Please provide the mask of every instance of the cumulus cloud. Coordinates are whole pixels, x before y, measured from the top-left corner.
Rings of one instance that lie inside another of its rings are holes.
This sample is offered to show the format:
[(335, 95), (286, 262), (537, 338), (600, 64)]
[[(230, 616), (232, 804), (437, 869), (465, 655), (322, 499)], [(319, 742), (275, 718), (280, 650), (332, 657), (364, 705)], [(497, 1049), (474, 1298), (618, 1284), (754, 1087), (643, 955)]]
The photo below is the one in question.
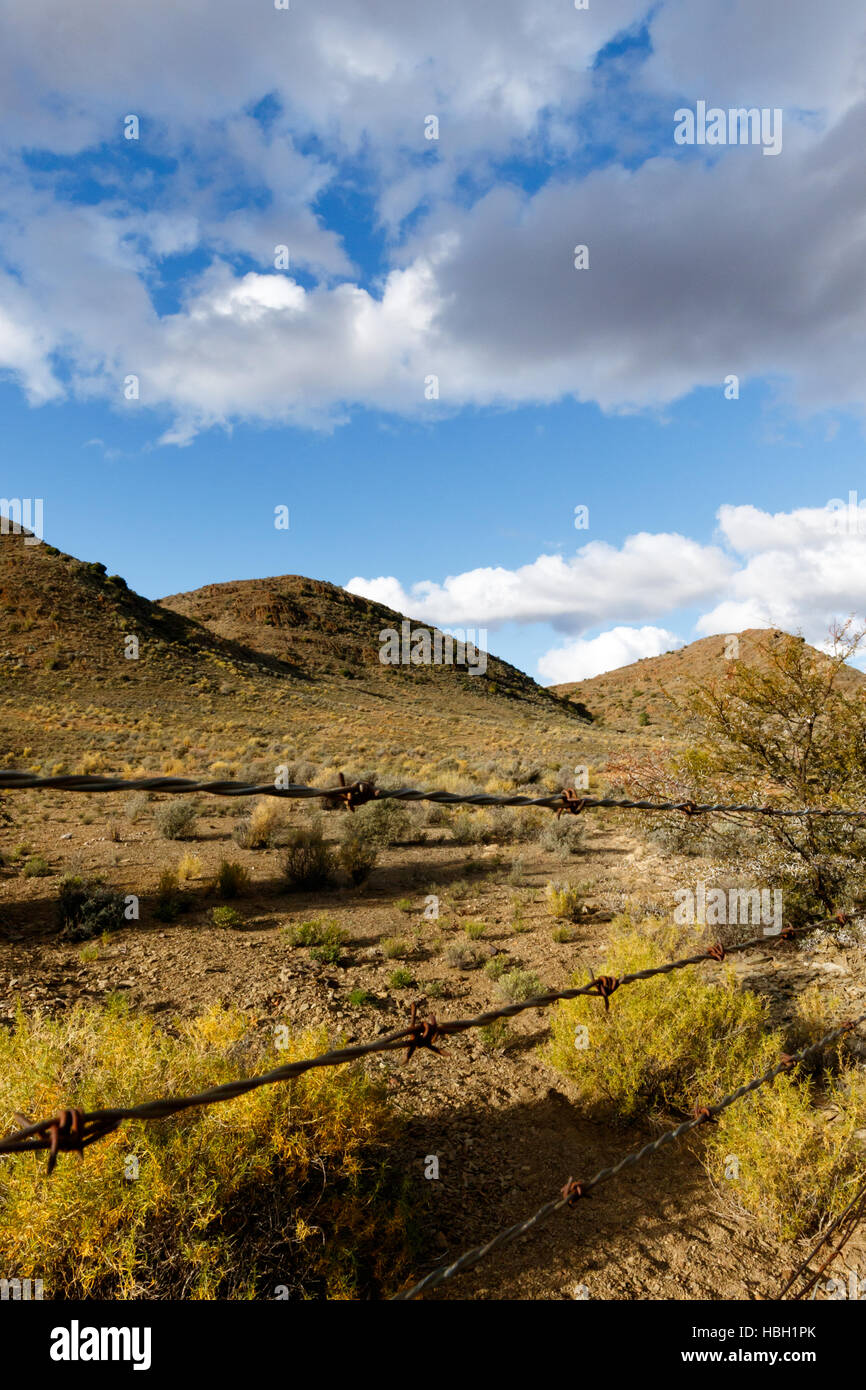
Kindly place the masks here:
[(506, 622), (532, 623), (547, 622), (562, 631), (579, 633), (614, 616), (637, 618), (699, 602), (714, 593), (735, 566), (718, 547), (704, 546), (679, 535), (641, 533), (627, 538), (620, 548), (601, 541), (589, 542), (570, 558), (546, 554), (512, 571), (501, 567), (480, 568), (447, 578), (442, 584), (421, 580), (406, 592), (394, 577), (353, 578), (344, 586), (351, 592), (382, 602), (411, 616), (442, 626), (482, 626), (490, 629)]
[[(119, 7), (48, 0), (9, 17), (0, 54), (0, 131), (7, 183), (0, 246), (8, 273), (0, 283), (0, 367), (15, 372), (33, 404), (67, 390), (119, 402), (126, 371), (142, 378), (141, 404), (171, 413), (166, 439), (184, 443), (202, 428), (244, 419), (332, 428), (356, 405), (427, 417), (471, 405), (543, 403), (571, 395), (610, 410), (657, 407), (701, 386), (771, 374), (805, 410), (833, 406), (864, 412), (866, 197), (861, 171), (866, 115), (863, 93), (866, 11), (846, 0), (767, 0), (758, 10), (745, 0), (721, 10), (709, 0), (616, 0), (578, 12), (557, 1), (480, 0), (408, 7), (400, 0), (365, 7), (348, 0), (282, 11), (215, 0)], [(630, 68), (629, 100), (651, 94), (654, 113), (692, 99), (784, 107), (784, 153), (766, 160), (756, 148), (661, 153), (574, 177), (563, 169), (529, 196), (496, 172), (503, 159), (555, 162), (580, 148), (582, 102), (594, 94), (594, 57), (615, 35), (646, 18), (652, 43), (644, 62)], [(370, 199), (389, 239), (382, 277), (365, 283), (320, 201), (347, 173)], [(69, 156), (90, 150), (104, 174), (102, 203), (79, 207), (22, 148)], [(197, 250), (209, 269), (185, 278), (170, 309), (155, 308), (167, 256)], [(143, 137), (134, 149), (121, 138), (123, 117), (139, 114)], [(290, 275), (273, 272), (277, 244), (290, 246)], [(573, 269), (574, 245), (590, 247), (590, 269)], [(426, 115), (440, 117), (440, 140), (424, 142)], [(145, 157), (162, 154), (167, 171), (156, 178)], [(424, 397), (429, 375), (439, 377), (439, 400)], [(252, 114), (266, 97), (274, 107), (267, 120)]]
[[(826, 506), (770, 514), (753, 506), (722, 505), (717, 515), (720, 545), (706, 546), (677, 534), (636, 534), (617, 547), (601, 541), (585, 545), (572, 557), (544, 555), (518, 569), (482, 568), (447, 577), (443, 582), (419, 581), (406, 588), (394, 577), (352, 578), (345, 588), (438, 626), (480, 626), (492, 629), (506, 622), (546, 624), (576, 637), (545, 652), (538, 661), (539, 676), (552, 683), (581, 679), (682, 643), (662, 621), (674, 619), (679, 627), (684, 610), (697, 611), (692, 637), (738, 632), (746, 628), (778, 627), (802, 633), (816, 647), (825, 642), (831, 624), (851, 618), (866, 622), (866, 504), (845, 498), (829, 499)], [(626, 626), (642, 618), (654, 619), (652, 626)], [(596, 635), (585, 635), (600, 627), (608, 629)]]
[(745, 560), (729, 580), (724, 598), (698, 620), (697, 629), (701, 635), (738, 631), (746, 627), (778, 626), (790, 630), (801, 628), (806, 639), (816, 644), (825, 637), (830, 622), (863, 614), (866, 607), (866, 511), (849, 512), (846, 497), (844, 507), (797, 509), (789, 513), (769, 514), (751, 506), (723, 506), (719, 512), (720, 530), (728, 545)]
[(591, 639), (577, 639), (545, 653), (538, 661), (538, 671), (542, 679), (551, 685), (587, 679), (646, 657), (655, 656), (682, 645), (682, 641), (673, 633), (665, 629), (653, 626), (633, 628), (618, 626)]

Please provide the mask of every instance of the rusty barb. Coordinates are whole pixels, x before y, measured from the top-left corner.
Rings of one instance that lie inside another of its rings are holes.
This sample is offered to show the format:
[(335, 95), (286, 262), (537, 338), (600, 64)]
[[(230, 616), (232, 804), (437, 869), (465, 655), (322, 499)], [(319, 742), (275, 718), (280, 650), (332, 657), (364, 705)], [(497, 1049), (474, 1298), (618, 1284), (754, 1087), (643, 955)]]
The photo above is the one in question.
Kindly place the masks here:
[(22, 1113), (16, 1112), (14, 1118), (20, 1129), (13, 1135), (16, 1151), (31, 1150), (49, 1148), (47, 1171), (49, 1175), (53, 1172), (60, 1152), (76, 1152), (83, 1159), (83, 1148), (100, 1139), (118, 1127), (120, 1120), (111, 1120), (98, 1114), (89, 1116), (76, 1107), (62, 1110), (56, 1117), (32, 1124)]
[[(86, 1112), (67, 1108), (58, 1115), (32, 1124), (20, 1115), (15, 1118), (20, 1128), (0, 1139), (0, 1156), (31, 1150), (49, 1150), (49, 1171), (53, 1171), (59, 1152), (79, 1151), (114, 1131), (124, 1121), (162, 1119), (192, 1108), (228, 1101), (263, 1086), (286, 1081), (311, 1069), (346, 1064), (376, 1053), (403, 1051), (407, 1063), (419, 1048), (444, 1056), (438, 1040), (526, 1012), (583, 996), (601, 997), (608, 1012), (610, 995), (623, 986), (718, 959), (715, 947), (695, 955), (620, 977), (594, 976), (588, 984), (558, 991), (552, 991), (468, 1018), (439, 1022), (434, 1016), (419, 1020), (414, 1002), (408, 1026), (373, 1041), (330, 1050), (310, 1058), (298, 1060), (266, 1073), (218, 1085), (197, 1094), (152, 1100), (129, 1108)], [(758, 937), (727, 948), (727, 955), (769, 945), (774, 941), (788, 940), (828, 924), (824, 921), (793, 928), (776, 938)], [(855, 1025), (847, 1023), (840, 1032)]]
[(434, 1045), (437, 1038), (443, 1035), (434, 1016), (416, 1022), (417, 1003), (412, 1002), (410, 1028), (412, 1035), (407, 1045), (403, 1061), (408, 1063), (417, 1048), (426, 1048), (439, 1055), (444, 1055), (443, 1050)]
[(609, 1012), (609, 998), (619, 988), (622, 981), (615, 977), (606, 975), (592, 977), (591, 989), (586, 992), (593, 993), (604, 1000), (605, 1013)]
[(344, 774), (340, 772), (339, 777), (339, 787), (322, 795), (322, 803), (326, 804), (330, 803), (354, 813), (355, 808), (377, 798), (380, 794), (374, 782), (358, 782), (351, 784), (346, 783)]

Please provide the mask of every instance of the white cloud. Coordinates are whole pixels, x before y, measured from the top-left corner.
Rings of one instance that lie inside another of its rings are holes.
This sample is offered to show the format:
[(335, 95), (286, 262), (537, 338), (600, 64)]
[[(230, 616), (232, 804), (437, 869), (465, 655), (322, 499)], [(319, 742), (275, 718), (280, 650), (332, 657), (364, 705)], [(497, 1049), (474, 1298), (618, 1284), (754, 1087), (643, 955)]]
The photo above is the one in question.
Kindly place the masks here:
[(849, 518), (846, 496), (846, 510), (822, 508), (797, 509), (789, 513), (770, 514), (750, 506), (723, 506), (718, 513), (721, 531), (729, 546), (746, 560), (731, 578), (722, 601), (698, 620), (697, 629), (703, 636), (750, 627), (778, 626), (790, 630), (801, 628), (806, 639), (814, 643), (823, 639), (832, 620), (863, 616), (866, 605), (866, 511)]
[(645, 657), (655, 656), (682, 645), (682, 641), (667, 629), (651, 626), (633, 628), (618, 626), (591, 639), (578, 639), (548, 651), (538, 660), (538, 670), (542, 679), (551, 685), (586, 679), (631, 663)]
[(517, 569), (481, 568), (446, 578), (442, 585), (426, 580), (415, 584), (406, 592), (394, 577), (353, 578), (344, 586), (350, 591), (381, 602), (412, 616), (442, 626), (479, 626), (491, 628), (508, 621), (524, 623), (548, 622), (563, 631), (583, 631), (615, 616), (634, 618), (697, 603), (716, 592), (734, 566), (718, 547), (704, 546), (679, 535), (641, 533), (627, 538), (619, 549), (601, 540), (588, 543), (570, 558), (547, 554)]
[[(546, 651), (537, 662), (540, 675), (552, 683), (584, 678), (680, 644), (663, 620), (681, 625), (684, 610), (698, 611), (693, 635), (705, 636), (771, 626), (801, 632), (813, 645), (822, 645), (832, 624), (850, 618), (866, 622), (866, 506), (850, 512), (846, 494), (844, 508), (817, 507), (772, 514), (751, 506), (722, 505), (717, 515), (723, 547), (702, 545), (681, 535), (640, 533), (626, 538), (620, 547), (591, 541), (570, 558), (547, 554), (517, 569), (483, 568), (448, 577), (441, 583), (423, 579), (406, 588), (394, 577), (354, 578), (344, 587), (434, 625), (496, 627), (504, 623), (548, 623), (558, 630), (578, 634), (575, 639)], [(653, 619), (653, 626), (625, 626), (641, 618)], [(596, 636), (583, 635), (610, 624), (616, 625)]]
[[(862, 176), (865, 10), (847, 0), (768, 0), (756, 11), (751, 0), (720, 10), (715, 0), (613, 0), (580, 12), (557, 0), (444, 0), (436, 6), (338, 1), (283, 11), (216, 0), (117, 7), (95, 0), (46, 0), (14, 10), (0, 50), (0, 126), (7, 184), (0, 247), (11, 274), (0, 282), (0, 366), (16, 373), (34, 404), (59, 395), (58, 358), (70, 369), (71, 391), (122, 403), (119, 382), (131, 370), (142, 378), (141, 403), (172, 416), (165, 438), (183, 442), (203, 428), (243, 419), (331, 428), (357, 405), (429, 418), (470, 405), (542, 403), (573, 396), (611, 410), (658, 407), (700, 387), (773, 375), (804, 410), (832, 406), (866, 414), (866, 282), (866, 190)], [(630, 170), (613, 163), (584, 177), (551, 176), (532, 197), (493, 175), (499, 158), (544, 159), (581, 146), (580, 101), (593, 92), (592, 62), (600, 47), (647, 15), (653, 49), (624, 99), (671, 97), (671, 113), (689, 94), (729, 104), (784, 105), (784, 153), (768, 161), (754, 148), (725, 149), (711, 166), (697, 158), (655, 157)], [(348, 157), (352, 182), (370, 196), (390, 240), (391, 269), (378, 284), (363, 286), (337, 230), (324, 224), (320, 197), (343, 178)], [(87, 208), (53, 196), (52, 177), (19, 156), (22, 148), (72, 153), (104, 143), (123, 159), (123, 174), (107, 161), (104, 203)], [(166, 255), (196, 250), (214, 258), (205, 275), (184, 280), (180, 308), (160, 315), (154, 305)], [(142, 119), (139, 144), (122, 140), (123, 117), (132, 111)], [(291, 275), (273, 274), (274, 246), (290, 246)], [(277, 103), (267, 128), (248, 113), (269, 94)], [(157, 179), (140, 156), (156, 153), (174, 169)], [(576, 243), (590, 246), (590, 270), (573, 270)], [(427, 114), (440, 117), (439, 142), (422, 138)], [(439, 376), (440, 400), (424, 401), (424, 381)], [(468, 202), (460, 175), (487, 194)], [(238, 254), (253, 258), (255, 272), (231, 264)], [(400, 226), (412, 214), (413, 235), (401, 244)], [(313, 288), (294, 281), (299, 268), (315, 277)]]

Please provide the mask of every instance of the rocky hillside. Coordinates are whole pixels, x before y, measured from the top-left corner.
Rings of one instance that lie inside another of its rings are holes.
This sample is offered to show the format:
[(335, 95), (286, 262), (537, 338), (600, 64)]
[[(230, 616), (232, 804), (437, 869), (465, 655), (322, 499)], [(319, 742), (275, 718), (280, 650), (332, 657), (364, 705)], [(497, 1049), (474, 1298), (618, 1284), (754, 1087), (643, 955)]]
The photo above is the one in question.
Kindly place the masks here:
[[(664, 731), (671, 727), (671, 705), (668, 695), (678, 701), (693, 687), (705, 687), (725, 673), (734, 652), (741, 661), (748, 663), (762, 660), (763, 651), (782, 641), (786, 634), (776, 629), (748, 629), (738, 634), (711, 636), (657, 656), (646, 658), (586, 680), (551, 687), (552, 691), (572, 702), (579, 702), (606, 727), (629, 732), (643, 727)], [(866, 676), (849, 667), (845, 677), (852, 684), (862, 684)]]

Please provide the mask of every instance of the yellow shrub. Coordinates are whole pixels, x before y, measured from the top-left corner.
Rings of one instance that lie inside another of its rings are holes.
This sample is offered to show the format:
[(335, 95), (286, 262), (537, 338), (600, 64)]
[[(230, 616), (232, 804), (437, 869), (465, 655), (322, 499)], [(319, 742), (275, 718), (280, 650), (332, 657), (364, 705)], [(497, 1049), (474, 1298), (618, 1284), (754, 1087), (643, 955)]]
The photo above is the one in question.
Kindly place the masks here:
[[(714, 968), (714, 976), (692, 967), (632, 984), (613, 994), (608, 1013), (599, 999), (587, 996), (559, 1004), (553, 1019), (548, 1059), (574, 1081), (585, 1106), (628, 1121), (659, 1106), (689, 1113), (696, 1103), (709, 1103), (764, 1069), (781, 1052), (781, 1039), (767, 1032), (767, 1006), (761, 998), (738, 988), (733, 971)], [(636, 931), (626, 919), (619, 919), (627, 930), (611, 944), (600, 972), (618, 978), (694, 952), (694, 935), (649, 921)], [(587, 983), (585, 974), (575, 984)]]
[(866, 1124), (866, 1077), (855, 1067), (845, 1067), (828, 1082), (823, 1098), (831, 1108), (816, 1108), (816, 1083), (795, 1069), (734, 1104), (720, 1116), (718, 1125), (706, 1126), (706, 1168), (724, 1196), (751, 1213), (761, 1227), (775, 1237), (788, 1241), (815, 1231), (822, 1223), (840, 1214), (866, 1178), (866, 1150), (853, 1135)]
[[(49, 1179), (44, 1156), (26, 1153), (5, 1159), (0, 1170), (0, 1267), (8, 1277), (41, 1277), (50, 1298), (273, 1298), (277, 1285), (287, 1285), (291, 1298), (377, 1297), (405, 1277), (405, 1206), (401, 1187), (384, 1166), (383, 1146), (393, 1135), (393, 1120), (382, 1095), (359, 1068), (315, 1069), (299, 1078), (158, 1122), (128, 1124), (86, 1150), (83, 1160), (64, 1154)], [(0, 1032), (0, 1128), (9, 1131), (15, 1109), (43, 1117), (71, 1103), (84, 1109), (131, 1104), (155, 1096), (188, 1093), (325, 1049), (325, 1034), (306, 1032), (280, 1050), (243, 1014), (214, 1009), (170, 1036), (120, 1003), (104, 1011), (80, 1005), (62, 1020), (18, 1016), (14, 1030)], [(317, 1238), (299, 1240), (297, 1232), (313, 1230)]]

